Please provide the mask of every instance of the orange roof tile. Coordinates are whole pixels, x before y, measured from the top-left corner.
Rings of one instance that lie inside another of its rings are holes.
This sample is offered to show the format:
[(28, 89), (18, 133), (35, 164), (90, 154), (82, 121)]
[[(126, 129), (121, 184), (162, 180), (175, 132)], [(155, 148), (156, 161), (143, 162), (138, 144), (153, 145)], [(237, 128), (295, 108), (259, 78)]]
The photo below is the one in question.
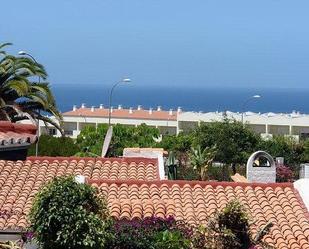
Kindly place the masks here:
[(25, 228), (27, 224), (26, 215), (30, 210), (34, 196), (45, 183), (56, 176), (71, 174), (81, 174), (88, 177), (88, 183), (98, 188), (101, 195), (107, 199), (111, 215), (118, 219), (129, 219), (149, 217), (154, 215), (160, 217), (174, 216), (178, 220), (183, 220), (193, 225), (206, 224), (207, 220), (219, 209), (223, 208), (229, 201), (237, 198), (245, 207), (256, 224), (252, 232), (256, 233), (258, 227), (265, 225), (268, 221), (272, 221), (274, 225), (270, 233), (265, 240), (276, 248), (283, 249), (309, 248), (309, 215), (297, 191), (292, 184), (267, 184), (187, 181), (159, 181), (157, 160), (141, 158), (120, 158), (116, 159), (110, 158), (103, 159), (89, 158), (37, 158), (33, 157), (24, 162), (0, 161), (0, 229), (12, 229)]
[(158, 168), (156, 159), (134, 158), (108, 158), (104, 159), (88, 158), (73, 158), (31, 157), (24, 161), (16, 161), (18, 162), (0, 160), (0, 230), (7, 229), (12, 229), (25, 228), (26, 224), (26, 215), (30, 210), (34, 196), (45, 183), (57, 176), (68, 175), (72, 174), (77, 175), (83, 175), (90, 179), (106, 179), (115, 180), (119, 179), (144, 180), (159, 180), (159, 175)]
[[(165, 111), (161, 110), (162, 111), (153, 110), (151, 114), (150, 114), (148, 110), (132, 110), (132, 113), (130, 113), (129, 109), (113, 109), (111, 116), (113, 118), (137, 119), (163, 120), (177, 120), (177, 111), (173, 111), (171, 116), (169, 113), (169, 111)], [(109, 109), (105, 109), (95, 108), (92, 112), (91, 108), (85, 108), (79, 108), (74, 111), (69, 111), (62, 114), (64, 117), (69, 116), (73, 116), (77, 117), (81, 116), (90, 117), (103, 117), (107, 118), (109, 113)]]
[(257, 184), (241, 183), (170, 181), (157, 181), (153, 182), (131, 181), (119, 181), (89, 180), (92, 185), (99, 188), (101, 195), (107, 198), (111, 215), (117, 219), (132, 219), (136, 218), (140, 219), (153, 216), (164, 217), (173, 216), (178, 220), (183, 220), (193, 225), (206, 224), (208, 219), (219, 209), (223, 208), (228, 202), (234, 199), (238, 199), (245, 207), (256, 224), (253, 228), (253, 233), (256, 233), (258, 228), (264, 226), (268, 221), (272, 221), (274, 225), (266, 239), (270, 244), (279, 249), (288, 248), (292, 249), (297, 248), (309, 248), (309, 224), (308, 213), (304, 206), (302, 201), (292, 184)]
[(37, 129), (35, 125), (25, 124), (12, 123), (8, 121), (0, 121), (0, 150), (1, 148), (12, 147), (16, 147), (28, 145), (36, 142), (37, 138), (36, 133)]

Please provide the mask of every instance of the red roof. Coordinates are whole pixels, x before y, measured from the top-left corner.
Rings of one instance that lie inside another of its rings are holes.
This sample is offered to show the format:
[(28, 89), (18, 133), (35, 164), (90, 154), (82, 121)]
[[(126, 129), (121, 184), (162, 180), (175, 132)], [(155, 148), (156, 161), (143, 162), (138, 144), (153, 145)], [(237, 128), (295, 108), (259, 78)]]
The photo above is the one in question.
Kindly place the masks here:
[[(111, 116), (113, 118), (135, 119), (140, 119), (161, 120), (172, 120), (176, 121), (177, 119), (177, 111), (172, 111), (172, 115), (167, 111), (162, 111), (152, 110), (152, 113), (149, 112), (149, 110), (132, 110), (131, 114), (129, 109), (113, 109)], [(103, 117), (108, 118), (109, 113), (109, 109), (105, 109), (95, 108), (93, 109), (84, 107), (86, 108), (81, 108), (67, 112), (61, 114), (65, 117), (73, 116), (76, 117), (82, 116), (83, 117)]]
[(177, 181), (159, 180), (157, 160), (141, 158), (108, 158), (104, 159), (88, 158), (55, 158), (47, 157), (41, 158), (31, 157), (25, 162), (0, 161), (0, 229), (24, 229), (27, 225), (26, 216), (31, 208), (33, 199), (35, 195), (45, 183), (57, 176), (72, 174), (86, 176), (88, 184), (97, 187), (101, 195), (107, 199), (111, 215), (117, 219), (140, 219), (151, 216), (166, 217), (172, 215), (178, 220), (183, 220), (193, 225), (206, 224), (208, 219), (218, 210), (224, 207), (230, 200), (237, 199), (243, 204), (256, 224), (252, 232), (256, 233), (258, 228), (271, 221), (274, 225), (265, 240), (276, 248), (283, 249), (309, 248), (309, 215), (297, 190), (290, 183), (282, 184), (261, 184), (226, 182)]
[(114, 180), (121, 179), (144, 180), (158, 180), (159, 176), (157, 160), (153, 159), (137, 158), (110, 158), (106, 159), (84, 158), (70, 158), (60, 157), (56, 158), (48, 157), (31, 157), (24, 161), (16, 161), (18, 162), (0, 160), (0, 229), (12, 229), (25, 228), (27, 224), (26, 215), (30, 210), (34, 196), (45, 183), (57, 176), (68, 175), (83, 175), (91, 179), (107, 179)]
[(28, 124), (24, 124), (12, 123), (8, 121), (0, 121), (0, 148), (13, 147), (23, 146), (31, 144), (36, 142), (37, 138), (36, 132), (38, 128), (34, 125)]
[(266, 236), (265, 241), (276, 248), (283, 249), (309, 248), (309, 226), (308, 213), (297, 191), (292, 184), (260, 184), (217, 182), (177, 181), (157, 181), (153, 182), (131, 181), (102, 181), (90, 181), (91, 184), (99, 188), (101, 195), (107, 198), (111, 215), (117, 219), (140, 219), (153, 216), (163, 217), (174, 216), (177, 220), (181, 220), (193, 225), (207, 224), (207, 220), (218, 210), (223, 208), (230, 201), (236, 199), (242, 203), (252, 218), (256, 223), (252, 231), (255, 235), (259, 229), (270, 221), (275, 225), (271, 228), (270, 234)]

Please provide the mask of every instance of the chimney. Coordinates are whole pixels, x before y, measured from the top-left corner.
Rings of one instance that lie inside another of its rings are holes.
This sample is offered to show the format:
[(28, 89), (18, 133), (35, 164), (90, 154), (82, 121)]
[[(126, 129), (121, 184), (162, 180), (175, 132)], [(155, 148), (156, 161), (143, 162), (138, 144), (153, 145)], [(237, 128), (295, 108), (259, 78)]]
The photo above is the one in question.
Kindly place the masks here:
[(181, 113), (182, 111), (181, 107), (178, 107), (177, 110), (178, 113)]
[(138, 105), (137, 110), (142, 110), (142, 106), (140, 105)]
[(170, 109), (169, 111), (169, 115), (173, 115), (173, 109)]
[(82, 103), (81, 108), (85, 108), (86, 107), (85, 103)]
[(92, 106), (91, 108), (91, 112), (94, 112), (95, 110), (95, 106)]
[(158, 106), (157, 109), (157, 111), (161, 111), (161, 106)]
[(122, 105), (118, 105), (118, 110), (121, 110), (122, 109)]
[(152, 114), (153, 110), (152, 108), (149, 108), (149, 114)]
[(131, 106), (129, 109), (129, 114), (132, 114), (133, 112), (133, 108)]
[(99, 109), (103, 109), (104, 108), (103, 104), (100, 104)]
[(76, 111), (77, 110), (77, 106), (75, 105), (73, 105), (73, 111)]

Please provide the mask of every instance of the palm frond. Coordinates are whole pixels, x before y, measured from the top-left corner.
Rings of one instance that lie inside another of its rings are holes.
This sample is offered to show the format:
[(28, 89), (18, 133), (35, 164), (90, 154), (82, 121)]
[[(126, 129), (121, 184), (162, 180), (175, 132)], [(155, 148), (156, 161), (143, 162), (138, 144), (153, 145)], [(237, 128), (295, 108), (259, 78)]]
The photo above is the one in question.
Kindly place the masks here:
[(5, 87), (4, 86), (4, 90), (8, 90), (7, 89), (15, 91), (20, 97), (25, 96), (28, 94), (29, 90), (29, 82), (26, 80), (22, 78), (18, 79), (15, 79), (8, 81)]

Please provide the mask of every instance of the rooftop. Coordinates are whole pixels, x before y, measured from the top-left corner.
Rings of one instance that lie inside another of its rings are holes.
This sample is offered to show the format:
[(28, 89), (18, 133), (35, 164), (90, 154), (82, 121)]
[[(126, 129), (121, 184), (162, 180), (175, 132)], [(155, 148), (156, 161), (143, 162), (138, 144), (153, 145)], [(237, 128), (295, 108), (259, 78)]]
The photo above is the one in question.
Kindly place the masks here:
[(24, 229), (27, 225), (26, 216), (29, 212), (35, 195), (45, 183), (57, 176), (73, 174), (78, 175), (84, 175), (87, 179), (86, 183), (98, 188), (101, 197), (106, 197), (111, 215), (117, 219), (140, 219), (151, 216), (166, 217), (172, 215), (178, 220), (182, 220), (193, 225), (206, 224), (207, 220), (218, 210), (222, 208), (231, 200), (238, 199), (244, 206), (252, 218), (256, 223), (251, 232), (256, 233), (258, 228), (271, 221), (274, 225), (265, 240), (276, 248), (283, 249), (309, 248), (309, 214), (296, 188), (290, 183), (262, 184), (256, 183), (216, 182), (184, 181), (159, 180), (158, 159), (134, 158), (97, 158), (31, 157), (24, 161), (0, 161), (0, 230), (15, 230)]
[(16, 147), (26, 146), (36, 142), (37, 138), (36, 133), (37, 129), (35, 125), (28, 124), (24, 124), (12, 123), (9, 121), (0, 121), (0, 149)]
[(294, 188), (292, 184), (260, 184), (217, 182), (173, 181), (119, 181), (91, 180), (90, 183), (99, 189), (101, 195), (107, 198), (111, 215), (117, 219), (140, 219), (153, 216), (162, 217), (174, 216), (178, 220), (183, 220), (193, 225), (206, 224), (207, 220), (219, 209), (223, 208), (230, 200), (237, 199), (244, 205), (250, 216), (256, 222), (252, 232), (257, 234), (257, 229), (262, 227), (270, 221), (274, 224), (269, 235), (264, 239), (271, 245), (279, 249), (287, 248), (291, 249), (298, 248), (309, 248), (309, 228), (308, 213), (298, 193)]
[[(148, 110), (143, 109), (141, 106), (135, 109), (132, 108), (128, 109), (124, 109), (120, 106), (117, 108), (112, 108), (111, 117), (114, 118), (136, 119), (140, 119), (163, 120), (171, 120), (177, 121), (177, 115), (178, 111), (168, 110), (170, 111), (162, 110), (160, 106), (155, 110), (151, 108)], [(80, 117), (78, 116), (85, 117), (95, 117), (108, 118), (109, 113), (109, 109), (102, 106), (98, 107), (94, 107), (88, 108), (83, 105), (79, 108), (73, 107), (73, 110), (63, 113), (63, 117)]]

